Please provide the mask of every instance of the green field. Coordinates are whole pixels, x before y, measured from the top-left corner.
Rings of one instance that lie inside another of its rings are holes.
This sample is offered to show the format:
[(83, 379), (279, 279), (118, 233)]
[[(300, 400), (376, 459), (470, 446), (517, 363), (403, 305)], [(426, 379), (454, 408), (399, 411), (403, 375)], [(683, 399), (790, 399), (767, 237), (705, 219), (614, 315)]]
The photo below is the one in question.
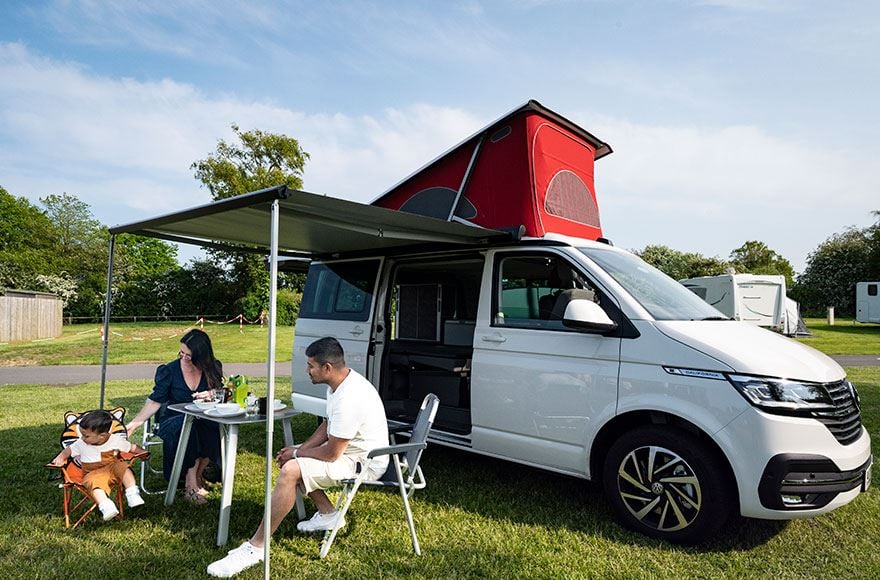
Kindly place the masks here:
[(803, 343), (829, 354), (850, 355), (880, 355), (880, 324), (862, 324), (849, 319), (837, 319), (834, 326), (829, 326), (826, 319), (810, 318), (804, 321), (814, 336), (798, 339)]
[[(873, 487), (853, 503), (821, 518), (783, 523), (737, 520), (729, 524), (722, 539), (697, 549), (672, 546), (624, 531), (614, 523), (600, 491), (593, 484), (496, 460), (486, 459), (433, 445), (425, 455), (424, 468), (430, 484), (412, 502), (424, 556), (413, 556), (398, 496), (380, 491), (362, 491), (352, 506), (350, 523), (325, 561), (317, 560), (319, 538), (297, 534), (293, 517), (282, 525), (272, 545), (273, 577), (505, 578), (658, 577), (771, 577), (786, 578), (875, 577), (880, 565), (876, 542), (880, 534), (880, 491), (876, 474)], [(42, 465), (56, 454), (62, 412), (92, 406), (97, 402), (97, 384), (72, 387), (15, 386), (14, 405), (4, 406), (0, 448), (4, 477), (0, 503), (0, 578), (130, 578), (146, 574), (164, 578), (203, 578), (206, 565), (226, 552), (214, 545), (220, 492), (214, 491), (208, 506), (201, 508), (179, 501), (165, 509), (160, 496), (148, 496), (147, 504), (121, 521), (104, 524), (96, 518), (73, 531), (65, 531), (60, 506), (60, 493)], [(230, 548), (249, 536), (262, 514), (264, 432), (256, 425), (242, 432), (230, 532)], [(864, 423), (874, 436), (876, 455), (880, 432), (880, 368), (851, 368), (847, 370), (861, 389)], [(110, 382), (108, 404), (137, 409), (150, 387), (150, 381)], [(300, 440), (314, 428), (314, 417), (303, 415), (294, 420), (295, 436)], [(260, 567), (242, 574), (241, 578), (261, 578)], [(277, 390), (286, 398), (290, 383), (281, 380)]]
[[(0, 366), (53, 365), (78, 365), (101, 364), (102, 353), (101, 324), (78, 325), (64, 325), (62, 336), (49, 340), (29, 341), (0, 344)], [(163, 363), (174, 358), (178, 351), (179, 340), (188, 329), (196, 327), (189, 323), (171, 322), (167, 323), (115, 323), (110, 326), (108, 353), (108, 364), (139, 363)], [(244, 325), (240, 333), (238, 324), (219, 324), (205, 323), (204, 330), (211, 338), (216, 357), (222, 361), (235, 362), (261, 362), (267, 359), (267, 328), (256, 325)], [(278, 326), (277, 330), (276, 347), (276, 361), (290, 361), (294, 330), (292, 326)]]
[[(361, 491), (350, 513), (349, 523), (326, 560), (318, 560), (319, 538), (297, 534), (293, 517), (284, 523), (274, 538), (272, 552), (273, 577), (501, 578), (772, 577), (782, 578), (877, 577), (880, 559), (876, 544), (880, 534), (880, 478), (875, 474), (872, 488), (851, 504), (822, 517), (784, 523), (737, 519), (729, 523), (721, 537), (704, 546), (690, 548), (670, 545), (628, 532), (615, 524), (599, 487), (580, 480), (431, 445), (422, 462), (430, 485), (414, 497), (413, 507), (423, 551), (422, 558), (413, 556), (398, 496), (374, 490)], [(213, 491), (208, 506), (199, 508), (181, 501), (166, 509), (160, 496), (148, 496), (146, 505), (118, 522), (104, 523), (95, 518), (73, 531), (64, 530), (59, 491), (43, 465), (57, 453), (63, 411), (97, 406), (97, 383), (74, 386), (6, 386), (8, 404), (1, 409), (0, 449), (3, 483), (0, 489), (0, 578), (129, 578), (150, 575), (161, 578), (205, 578), (205, 566), (226, 553), (214, 545), (220, 491)], [(265, 436), (259, 425), (242, 430), (228, 550), (247, 538), (262, 516)], [(134, 361), (160, 362), (172, 358), (182, 325), (114, 325), (122, 334), (113, 354)], [(847, 323), (826, 329), (810, 320), (815, 336), (806, 343), (850, 354), (875, 353), (876, 329)], [(880, 442), (880, 367), (852, 367), (845, 369), (861, 391), (863, 423), (872, 435), (875, 456)], [(232, 361), (241, 352), (259, 361), (266, 334), (252, 327), (240, 336), (237, 327), (207, 327), (221, 358)], [(42, 363), (74, 358), (65, 345), (80, 345), (82, 328), (65, 328), (68, 341), (0, 346), (0, 361), (27, 356)], [(151, 388), (151, 381), (109, 381), (107, 388), (108, 406), (120, 405), (136, 412)], [(315, 418), (303, 414), (294, 420), (295, 437), (301, 441), (315, 426)], [(279, 356), (289, 353), (291, 327), (279, 335)], [(289, 378), (280, 378), (277, 397), (287, 400), (290, 390)], [(161, 340), (149, 344), (132, 338), (152, 330)], [(259, 567), (240, 575), (245, 579), (262, 577)], [(265, 390), (264, 380), (253, 380), (258, 392)]]

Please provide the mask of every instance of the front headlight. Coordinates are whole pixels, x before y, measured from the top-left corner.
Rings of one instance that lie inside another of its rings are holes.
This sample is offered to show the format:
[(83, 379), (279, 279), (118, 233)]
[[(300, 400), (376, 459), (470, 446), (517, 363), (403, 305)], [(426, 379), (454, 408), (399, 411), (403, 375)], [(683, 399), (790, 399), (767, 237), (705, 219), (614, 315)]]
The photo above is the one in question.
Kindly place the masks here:
[(762, 377), (730, 374), (726, 377), (750, 403), (764, 410), (772, 413), (793, 414), (834, 410), (834, 403), (827, 391), (822, 385), (768, 377)]

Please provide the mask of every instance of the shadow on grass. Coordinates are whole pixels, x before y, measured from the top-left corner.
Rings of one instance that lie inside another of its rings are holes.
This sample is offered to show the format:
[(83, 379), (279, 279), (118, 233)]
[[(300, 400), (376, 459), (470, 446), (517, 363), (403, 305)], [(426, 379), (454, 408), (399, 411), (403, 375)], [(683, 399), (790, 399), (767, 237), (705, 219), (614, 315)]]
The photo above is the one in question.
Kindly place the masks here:
[[(482, 457), (436, 445), (430, 446), (422, 461), (428, 485), (424, 491), (416, 493), (416, 499), (441, 505), (452, 505), (484, 517), (540, 526), (550, 529), (559, 528), (606, 538), (620, 543), (663, 548), (672, 545), (624, 529), (616, 523), (599, 484), (548, 472), (493, 458)], [(783, 530), (788, 523), (741, 518), (737, 516), (730, 520), (718, 538), (702, 546), (674, 548), (696, 553), (747, 550), (766, 543)]]
[[(427, 489), (415, 493), (414, 513), (418, 527), (419, 503), (424, 502), (440, 508), (451, 506), (487, 519), (541, 527), (551, 530), (562, 529), (607, 539), (616, 543), (664, 549), (673, 548), (668, 544), (628, 531), (617, 525), (598, 484), (432, 444), (424, 456), (423, 465), (428, 481)], [(8, 481), (0, 506), (5, 514), (44, 514), (57, 517), (62, 528), (60, 491), (55, 484), (47, 481), (49, 472), (42, 466), (58, 453), (61, 417), (55, 424), (0, 430), (0, 456)], [(172, 508), (164, 508), (162, 495), (151, 496), (146, 506), (125, 516), (163, 526), (171, 533), (190, 535), (205, 547), (211, 547), (216, 537), (219, 491), (215, 491), (206, 507), (191, 506), (178, 498)], [(785, 528), (786, 523), (733, 518), (719, 538), (703, 546), (674, 549), (698, 553), (731, 552), (750, 549), (768, 542)], [(263, 510), (261, 493), (247, 488), (262, 487), (252, 481), (243, 481), (239, 471), (229, 537), (232, 545), (249, 536), (259, 523)], [(264, 431), (255, 426), (242, 430), (238, 450), (262, 457), (265, 450)], [(294, 432), (298, 441), (304, 440), (315, 426), (314, 417), (305, 415), (294, 418)], [(141, 402), (139, 398), (119, 397), (110, 400), (110, 404), (125, 406), (133, 418)], [(297, 537), (295, 517), (288, 517), (279, 531), (279, 537)], [(356, 532), (359, 524), (357, 504), (365, 500), (361, 497), (352, 508), (349, 526), (340, 538)], [(88, 527), (107, 525), (92, 517)], [(365, 489), (364, 494), (386, 492)], [(309, 514), (314, 508), (307, 503)]]

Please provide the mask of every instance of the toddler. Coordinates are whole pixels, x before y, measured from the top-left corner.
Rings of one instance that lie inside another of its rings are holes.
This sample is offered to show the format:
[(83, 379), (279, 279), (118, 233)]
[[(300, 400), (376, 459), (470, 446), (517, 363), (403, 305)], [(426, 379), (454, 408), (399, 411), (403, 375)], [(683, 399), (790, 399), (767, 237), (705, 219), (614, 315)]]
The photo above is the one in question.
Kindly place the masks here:
[(120, 435), (110, 433), (113, 417), (107, 410), (95, 410), (87, 413), (79, 419), (80, 438), (56, 456), (52, 463), (60, 467), (65, 465), (69, 457), (78, 457), (84, 473), (83, 484), (100, 510), (104, 521), (108, 521), (120, 513), (115, 504), (108, 496), (111, 486), (121, 482), (125, 490), (128, 507), (136, 507), (145, 504), (137, 488), (134, 474), (127, 464), (118, 457), (118, 452), (142, 452), (140, 448)]

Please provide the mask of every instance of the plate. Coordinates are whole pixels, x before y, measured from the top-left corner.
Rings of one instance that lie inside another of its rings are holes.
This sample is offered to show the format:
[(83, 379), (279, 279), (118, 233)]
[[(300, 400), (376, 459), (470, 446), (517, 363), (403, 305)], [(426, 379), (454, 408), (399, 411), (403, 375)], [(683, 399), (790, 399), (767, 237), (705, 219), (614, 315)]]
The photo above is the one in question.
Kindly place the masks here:
[(203, 409), (199, 408), (195, 403), (191, 403), (187, 405), (183, 408), (189, 411), (203, 411)]
[(221, 409), (215, 408), (209, 409), (204, 412), (206, 416), (217, 417), (232, 417), (237, 416), (244, 413), (246, 411), (242, 408), (238, 406), (238, 410), (234, 409), (227, 411)]
[(287, 408), (286, 404), (280, 402), (276, 402), (274, 405), (274, 409), (275, 411), (279, 411)]

